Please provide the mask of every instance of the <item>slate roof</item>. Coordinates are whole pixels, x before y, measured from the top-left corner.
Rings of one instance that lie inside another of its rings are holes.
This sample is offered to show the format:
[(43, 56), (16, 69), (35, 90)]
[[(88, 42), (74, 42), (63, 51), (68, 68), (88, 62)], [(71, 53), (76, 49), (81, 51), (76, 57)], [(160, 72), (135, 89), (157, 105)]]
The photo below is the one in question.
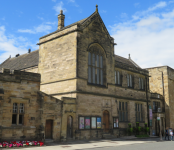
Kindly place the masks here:
[(6, 60), (1, 64), (0, 65), (0, 71), (3, 68), (14, 70), (21, 70), (27, 68), (33, 67), (34, 66), (38, 66), (39, 60), (39, 50), (34, 50), (36, 51), (33, 51), (29, 53), (24, 54), (17, 57), (9, 58)]
[(135, 63), (133, 63), (133, 61), (129, 59), (116, 55), (114, 55), (115, 59), (115, 61), (117, 61), (123, 63), (132, 67), (136, 67), (141, 68)]

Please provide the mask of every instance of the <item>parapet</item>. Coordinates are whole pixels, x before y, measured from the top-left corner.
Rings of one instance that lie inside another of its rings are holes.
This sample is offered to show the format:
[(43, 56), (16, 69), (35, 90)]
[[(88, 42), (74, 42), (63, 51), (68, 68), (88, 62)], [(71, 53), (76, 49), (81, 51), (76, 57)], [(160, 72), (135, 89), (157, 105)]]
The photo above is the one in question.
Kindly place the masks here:
[(13, 70), (2, 68), (2, 70), (0, 70), (0, 81), (13, 82), (21, 82), (21, 80), (25, 80), (30, 81), (40, 82), (41, 76), (40, 74), (36, 73), (27, 72), (18, 70)]

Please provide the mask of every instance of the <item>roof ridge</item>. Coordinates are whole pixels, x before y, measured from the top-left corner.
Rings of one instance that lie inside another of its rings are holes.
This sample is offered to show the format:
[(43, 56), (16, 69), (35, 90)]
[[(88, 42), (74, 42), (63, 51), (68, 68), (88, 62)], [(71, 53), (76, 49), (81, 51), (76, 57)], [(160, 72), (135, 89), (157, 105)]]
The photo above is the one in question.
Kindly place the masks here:
[(128, 60), (130, 60), (126, 58), (118, 55), (114, 54), (114, 55)]
[(25, 53), (21, 55), (20, 55), (17, 57), (11, 57), (14, 58), (18, 58), (24, 55), (29, 54), (30, 54), (39, 50), (39, 49), (32, 51), (29, 53)]
[(10, 57), (8, 58), (1, 63), (0, 66), (2, 65), (12, 57)]

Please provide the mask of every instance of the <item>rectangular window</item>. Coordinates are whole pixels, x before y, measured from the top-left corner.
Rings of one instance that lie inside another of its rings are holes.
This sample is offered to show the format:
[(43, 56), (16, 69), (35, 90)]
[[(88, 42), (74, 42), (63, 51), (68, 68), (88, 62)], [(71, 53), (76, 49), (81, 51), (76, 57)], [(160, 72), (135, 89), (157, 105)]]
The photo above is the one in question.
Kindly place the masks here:
[(130, 75), (130, 87), (132, 87), (132, 75)]
[(120, 74), (118, 70), (117, 73), (118, 85), (120, 85)]
[(127, 83), (128, 87), (133, 87), (133, 79), (132, 75), (128, 74), (127, 75)]
[(95, 66), (95, 54), (92, 54), (92, 66)]
[(20, 103), (20, 106), (19, 113), (24, 113), (24, 104), (22, 103)]
[(144, 89), (144, 82), (142, 77), (141, 80), (141, 85), (142, 85), (141, 89)]
[(13, 113), (17, 113), (17, 103), (13, 103)]
[(130, 86), (129, 75), (127, 73), (127, 82), (128, 88)]
[(97, 55), (97, 67), (99, 67), (99, 55)]
[(119, 71), (115, 71), (115, 84), (120, 85), (121, 84), (120, 79), (121, 78), (120, 73)]
[(95, 68), (93, 66), (93, 82), (95, 85)]
[(119, 121), (128, 121), (128, 106), (127, 102), (119, 102)]
[(80, 117), (79, 120), (79, 129), (84, 129), (84, 117)]
[(96, 129), (96, 117), (91, 117), (91, 127), (92, 129)]
[(12, 117), (12, 124), (17, 124), (17, 114), (13, 114)]
[(117, 72), (115, 70), (115, 84), (117, 84)]
[(145, 90), (144, 89), (144, 82), (143, 78), (139, 78), (139, 89)]
[(119, 117), (113, 117), (113, 128), (118, 128), (119, 127), (118, 118)]
[(102, 86), (103, 84), (103, 70), (100, 70), (101, 74), (101, 79), (100, 77), (101, 81), (100, 80), (101, 84)]
[(100, 56), (100, 68), (103, 68), (103, 58), (104, 57)]
[(135, 108), (136, 120), (137, 122), (142, 121), (143, 121), (143, 108), (142, 104), (135, 104)]
[(23, 115), (19, 115), (19, 124), (23, 124)]
[(13, 103), (13, 109), (12, 120), (12, 124), (17, 124), (15, 125), (22, 124), (23, 124), (23, 118), (24, 114), (23, 116), (24, 110), (24, 104), (22, 103)]
[(88, 65), (91, 65), (91, 53), (89, 51), (88, 56)]
[(97, 69), (97, 84), (99, 84), (99, 69)]
[(91, 67), (89, 65), (88, 70), (88, 82), (91, 83)]

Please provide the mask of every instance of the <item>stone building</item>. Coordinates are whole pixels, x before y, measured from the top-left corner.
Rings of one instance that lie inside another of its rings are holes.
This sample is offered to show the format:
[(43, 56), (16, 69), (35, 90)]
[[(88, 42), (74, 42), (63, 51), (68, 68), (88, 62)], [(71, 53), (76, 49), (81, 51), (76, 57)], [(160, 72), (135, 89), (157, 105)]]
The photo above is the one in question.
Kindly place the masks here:
[[(58, 29), (54, 32), (44, 36), (39, 39), (39, 50), (34, 51), (20, 56), (18, 55), (13, 58), (9, 58), (0, 65), (0, 68), (6, 68), (38, 73), (41, 75), (40, 90), (46, 94), (62, 101), (62, 112), (61, 121), (56, 121), (60, 116), (49, 118), (52, 119), (52, 123), (46, 124), (46, 119), (41, 120), (46, 130), (50, 126), (50, 131), (52, 134), (48, 138), (58, 139), (64, 141), (70, 138), (79, 139), (100, 138), (111, 135), (116, 137), (124, 134), (125, 129), (128, 127), (128, 122), (135, 126), (136, 122), (140, 122), (140, 126), (144, 126), (144, 123), (148, 123), (148, 107), (150, 103), (150, 94), (148, 86), (149, 72), (146, 70), (139, 67), (129, 56), (128, 59), (114, 54), (114, 40), (110, 35), (105, 26), (98, 12), (98, 8), (96, 6), (96, 11), (91, 15), (85, 19), (79, 21), (68, 26), (64, 26), (64, 19), (65, 17), (62, 11), (58, 17)], [(54, 132), (56, 127), (60, 128), (60, 133)], [(59, 102), (56, 105), (60, 108)]]
[[(45, 126), (51, 123), (53, 124), (52, 132), (56, 132), (57, 133), (52, 135), (55, 140), (60, 140), (60, 125), (61, 123), (62, 101), (55, 98), (44, 93), (39, 91), (40, 87), (40, 74), (27, 72), (16, 70), (11, 71), (8, 69), (3, 69), (0, 73), (0, 140), (27, 140), (42, 139), (44, 134), (46, 138), (50, 136), (50, 132), (49, 125), (46, 129)], [(54, 120), (54, 125), (52, 121), (52, 120)], [(44, 130), (45, 127), (45, 131)]]
[(173, 93), (174, 87), (174, 69), (168, 66), (163, 66), (159, 67), (147, 68), (149, 72), (150, 78), (149, 77), (150, 87), (150, 91), (154, 93), (158, 93), (163, 96), (164, 99), (165, 100), (160, 102), (164, 105), (159, 105), (159, 109), (160, 107), (162, 112), (166, 111), (165, 112), (165, 126), (167, 127), (174, 128), (174, 117), (173, 113), (174, 109), (174, 91)]

